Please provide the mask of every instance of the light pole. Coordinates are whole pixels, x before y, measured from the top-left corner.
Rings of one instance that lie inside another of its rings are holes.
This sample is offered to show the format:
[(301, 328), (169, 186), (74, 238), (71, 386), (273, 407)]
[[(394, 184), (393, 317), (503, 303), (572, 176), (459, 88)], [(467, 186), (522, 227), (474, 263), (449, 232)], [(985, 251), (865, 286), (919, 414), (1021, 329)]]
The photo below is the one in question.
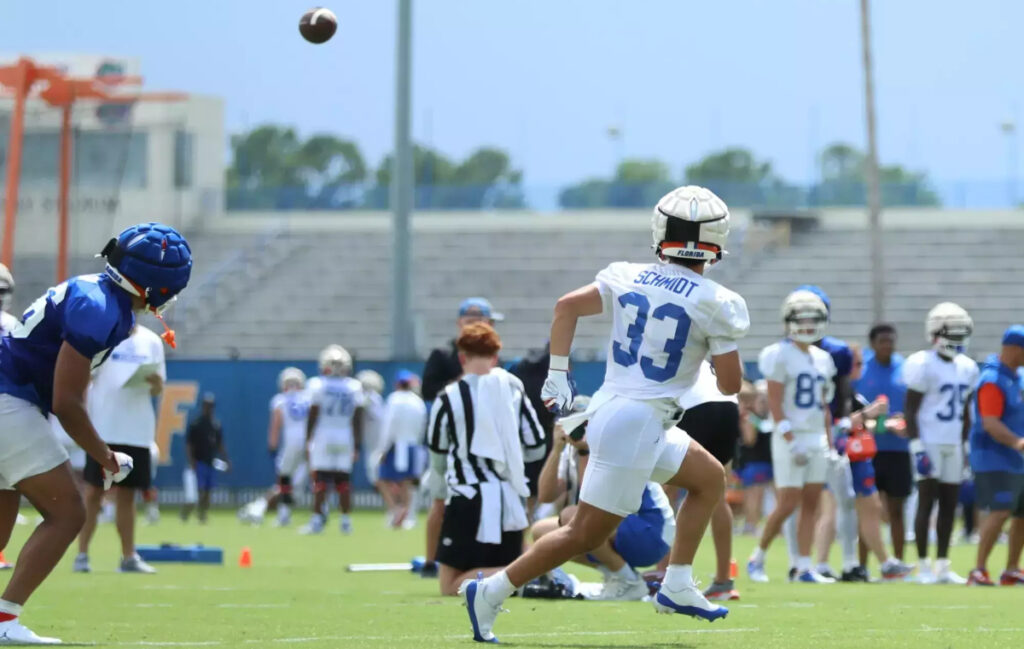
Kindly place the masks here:
[(1016, 130), (1016, 124), (1011, 118), (1000, 123), (1000, 130), (1006, 138), (1007, 146), (1007, 188), (1009, 206), (1011, 209), (1017, 207), (1016, 177), (1017, 161)]
[(391, 208), (393, 213), (392, 314), (392, 360), (410, 360), (415, 358), (416, 353), (411, 305), (411, 262), (410, 217), (413, 205), (414, 177), (410, 128), (411, 100), (411, 26), (412, 0), (398, 0), (396, 43), (396, 80), (394, 150), (390, 195)]
[(862, 53), (865, 90), (865, 112), (868, 150), (865, 174), (866, 178), (870, 234), (870, 251), (872, 294), (872, 316), (875, 323), (884, 320), (884, 294), (882, 240), (880, 220), (881, 204), (879, 182), (874, 99), (869, 0), (860, 0)]

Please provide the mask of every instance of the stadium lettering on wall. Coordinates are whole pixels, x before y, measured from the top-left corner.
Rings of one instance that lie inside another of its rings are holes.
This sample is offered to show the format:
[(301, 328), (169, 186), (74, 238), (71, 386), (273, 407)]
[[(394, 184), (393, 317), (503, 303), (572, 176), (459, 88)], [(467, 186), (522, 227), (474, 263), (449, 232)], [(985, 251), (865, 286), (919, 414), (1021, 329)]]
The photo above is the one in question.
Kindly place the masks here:
[(196, 381), (169, 381), (165, 385), (162, 393), (158, 410), (156, 432), (156, 442), (160, 450), (159, 465), (171, 465), (171, 442), (174, 435), (185, 434), (187, 423), (187, 414), (190, 409), (195, 406), (200, 387)]

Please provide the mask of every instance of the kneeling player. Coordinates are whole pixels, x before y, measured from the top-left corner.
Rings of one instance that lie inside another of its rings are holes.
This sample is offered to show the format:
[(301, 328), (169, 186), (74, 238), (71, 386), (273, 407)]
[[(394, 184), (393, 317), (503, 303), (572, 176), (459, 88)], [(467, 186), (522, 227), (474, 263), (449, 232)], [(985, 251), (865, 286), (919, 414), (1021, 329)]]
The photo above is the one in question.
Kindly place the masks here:
[(352, 360), (347, 350), (338, 345), (330, 345), (322, 351), (319, 360), (321, 376), (311, 382), (309, 393), (311, 402), (307, 423), (309, 463), (313, 476), (314, 501), (312, 519), (299, 531), (304, 534), (314, 534), (322, 532), (326, 523), (326, 501), (328, 489), (333, 485), (338, 494), (341, 512), (341, 531), (346, 534), (351, 532), (351, 494), (350, 477), (361, 441), (364, 397), (361, 383), (351, 376)]
[(835, 580), (824, 577), (812, 568), (810, 556), (818, 507), (829, 464), (831, 416), (828, 406), (832, 398), (835, 366), (830, 354), (812, 344), (822, 338), (828, 319), (828, 311), (822, 299), (810, 291), (798, 290), (788, 295), (781, 307), (787, 338), (764, 349), (759, 358), (760, 371), (767, 379), (770, 410), (776, 423), (772, 441), (772, 456), (778, 502), (776, 508), (768, 518), (760, 541), (747, 566), (750, 577), (755, 582), (768, 582), (764, 567), (765, 553), (786, 520), (799, 506), (797, 580), (807, 583), (830, 583)]

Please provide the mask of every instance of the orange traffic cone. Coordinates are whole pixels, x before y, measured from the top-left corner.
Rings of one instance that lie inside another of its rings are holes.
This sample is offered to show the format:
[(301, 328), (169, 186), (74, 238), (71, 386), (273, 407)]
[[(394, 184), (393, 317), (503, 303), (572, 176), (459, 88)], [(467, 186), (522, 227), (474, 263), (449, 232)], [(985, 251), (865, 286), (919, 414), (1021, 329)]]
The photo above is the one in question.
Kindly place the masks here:
[(738, 576), (738, 566), (737, 562), (734, 558), (730, 560), (729, 575), (731, 579), (736, 579)]
[(250, 568), (252, 565), (252, 556), (251, 549), (247, 546), (241, 549), (239, 560), (239, 567), (244, 568)]

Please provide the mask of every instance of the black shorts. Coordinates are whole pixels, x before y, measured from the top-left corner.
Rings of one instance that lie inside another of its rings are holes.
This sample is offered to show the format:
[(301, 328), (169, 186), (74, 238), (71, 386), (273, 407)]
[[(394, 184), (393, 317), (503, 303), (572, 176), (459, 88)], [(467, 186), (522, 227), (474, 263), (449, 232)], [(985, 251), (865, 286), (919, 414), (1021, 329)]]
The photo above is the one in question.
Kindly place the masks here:
[(546, 460), (538, 460), (540, 461), (529, 462), (524, 464), (524, 470), (525, 476), (528, 480), (528, 486), (530, 493), (530, 497), (536, 498), (538, 493), (538, 487), (539, 477)]
[(336, 485), (342, 484), (350, 482), (350, 474), (342, 471), (312, 471), (313, 483), (318, 483), (325, 484), (332, 483)]
[(519, 557), (522, 551), (523, 531), (503, 532), (501, 544), (492, 544), (480, 543), (476, 539), (480, 518), (481, 498), (478, 494), (473, 500), (453, 494), (445, 508), (441, 532), (441, 538), (437, 552), (437, 562), (462, 571), (478, 568), (506, 566)]
[(686, 410), (679, 426), (724, 465), (733, 459), (740, 434), (740, 426), (738, 404), (726, 401), (707, 402)]
[[(133, 461), (133, 469), (122, 481), (113, 485), (140, 490), (145, 490), (151, 488), (152, 476), (152, 465), (150, 448), (115, 444), (110, 444), (109, 447), (112, 451), (124, 453), (130, 456)], [(87, 456), (83, 474), (85, 482), (91, 485), (102, 488), (103, 484), (102, 467), (91, 456)]]
[(913, 484), (913, 476), (910, 453), (905, 451), (879, 451), (873, 459), (873, 463), (875, 474), (875, 481), (878, 491), (890, 497), (897, 498), (906, 498), (911, 495)]
[(1024, 474), (1019, 474), (995, 471), (996, 472), (979, 472), (974, 475), (976, 498), (976, 504), (979, 509), (987, 511), (1009, 511), (1013, 517), (1024, 518)]

